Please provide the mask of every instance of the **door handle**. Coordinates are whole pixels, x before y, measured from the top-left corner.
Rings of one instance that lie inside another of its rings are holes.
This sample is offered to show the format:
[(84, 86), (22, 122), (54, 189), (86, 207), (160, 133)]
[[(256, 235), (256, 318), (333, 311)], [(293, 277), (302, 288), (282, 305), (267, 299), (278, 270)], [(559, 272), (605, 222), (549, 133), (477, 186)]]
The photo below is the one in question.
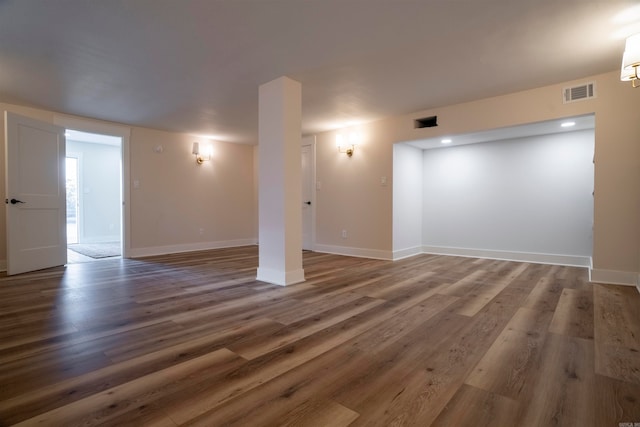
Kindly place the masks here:
[(18, 200), (14, 198), (13, 197), (10, 201), (10, 202), (12, 205), (19, 204), (23, 204), (26, 203), (20, 200)]
[(306, 203), (304, 204), (311, 205), (311, 201), (307, 201), (303, 203)]

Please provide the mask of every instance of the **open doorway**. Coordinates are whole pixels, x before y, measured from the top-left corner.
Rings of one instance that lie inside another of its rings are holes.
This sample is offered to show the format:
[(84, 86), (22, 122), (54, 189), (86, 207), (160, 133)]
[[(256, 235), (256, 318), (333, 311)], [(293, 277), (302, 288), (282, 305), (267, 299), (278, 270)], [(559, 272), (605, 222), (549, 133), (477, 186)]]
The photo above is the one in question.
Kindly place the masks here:
[(66, 130), (66, 171), (68, 263), (86, 262), (109, 258), (122, 256), (122, 138), (118, 137), (71, 130)]

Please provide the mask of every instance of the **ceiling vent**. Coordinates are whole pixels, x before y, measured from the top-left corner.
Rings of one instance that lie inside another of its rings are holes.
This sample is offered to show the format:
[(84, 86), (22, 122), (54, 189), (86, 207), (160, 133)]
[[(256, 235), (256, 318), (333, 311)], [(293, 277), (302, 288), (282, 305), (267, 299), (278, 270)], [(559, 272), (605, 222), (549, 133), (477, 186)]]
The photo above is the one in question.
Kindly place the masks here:
[(428, 117), (414, 120), (414, 128), (418, 128), (433, 127), (438, 126), (437, 121), (437, 116), (430, 116), (432, 117)]
[(565, 87), (563, 90), (563, 103), (570, 103), (590, 99), (596, 97), (595, 86), (595, 82), (590, 82), (583, 84), (579, 85), (570, 87)]

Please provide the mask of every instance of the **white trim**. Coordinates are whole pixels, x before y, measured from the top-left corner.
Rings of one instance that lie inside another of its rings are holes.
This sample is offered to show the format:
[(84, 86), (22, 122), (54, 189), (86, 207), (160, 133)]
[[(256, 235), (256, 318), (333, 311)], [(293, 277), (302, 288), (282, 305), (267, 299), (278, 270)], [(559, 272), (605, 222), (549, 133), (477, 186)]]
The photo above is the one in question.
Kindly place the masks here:
[(121, 137), (125, 135), (129, 138), (131, 129), (130, 127), (101, 121), (96, 119), (92, 119), (65, 115), (63, 114), (55, 114), (53, 120), (54, 124), (68, 129), (79, 130), (84, 132), (101, 134)]
[(592, 282), (608, 284), (631, 286), (639, 287), (638, 280), (638, 273), (633, 272), (597, 269), (591, 268), (590, 271), (589, 280)]
[(257, 275), (256, 280), (272, 284), (283, 286), (291, 285), (305, 281), (304, 274), (304, 270), (300, 269), (291, 271), (283, 271), (261, 267), (257, 268)]
[(422, 254), (424, 253), (421, 246), (415, 246), (417, 247), (408, 248), (400, 250), (397, 250), (393, 251), (393, 259), (394, 261), (403, 259)]
[(202, 242), (186, 244), (173, 245), (138, 248), (130, 248), (129, 255), (132, 258), (138, 258), (150, 256), (162, 255), (197, 251), (215, 249), (253, 245), (257, 244), (257, 239), (238, 239), (236, 240), (206, 242)]
[(468, 257), (492, 259), (545, 264), (570, 266), (585, 267), (589, 267), (591, 262), (591, 258), (586, 256), (577, 256), (518, 252), (478, 249), (456, 248), (432, 246), (422, 246), (423, 253), (441, 255), (448, 255)]
[(340, 246), (316, 244), (315, 247), (315, 252), (327, 253), (339, 255), (367, 258), (385, 260), (393, 260), (393, 255), (392, 251), (372, 249), (359, 248)]

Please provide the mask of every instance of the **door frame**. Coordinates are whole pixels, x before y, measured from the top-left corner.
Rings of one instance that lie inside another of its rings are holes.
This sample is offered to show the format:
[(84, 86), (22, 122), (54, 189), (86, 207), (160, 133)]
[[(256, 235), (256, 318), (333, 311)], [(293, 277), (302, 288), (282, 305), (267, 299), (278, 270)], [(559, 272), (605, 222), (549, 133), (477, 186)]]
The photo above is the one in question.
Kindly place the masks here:
[(74, 117), (59, 115), (54, 115), (54, 124), (69, 129), (90, 133), (100, 134), (113, 136), (121, 138), (121, 159), (122, 165), (121, 188), (122, 203), (121, 216), (121, 232), (122, 258), (130, 258), (131, 243), (130, 242), (130, 140), (131, 128), (124, 126), (120, 126), (112, 124)]
[(301, 147), (309, 146), (311, 155), (310, 167), (311, 167), (310, 179), (311, 181), (310, 185), (311, 191), (311, 231), (310, 229), (311, 241), (310, 250), (315, 250), (316, 242), (316, 193), (317, 189), (316, 184), (316, 135), (312, 135), (301, 138)]

